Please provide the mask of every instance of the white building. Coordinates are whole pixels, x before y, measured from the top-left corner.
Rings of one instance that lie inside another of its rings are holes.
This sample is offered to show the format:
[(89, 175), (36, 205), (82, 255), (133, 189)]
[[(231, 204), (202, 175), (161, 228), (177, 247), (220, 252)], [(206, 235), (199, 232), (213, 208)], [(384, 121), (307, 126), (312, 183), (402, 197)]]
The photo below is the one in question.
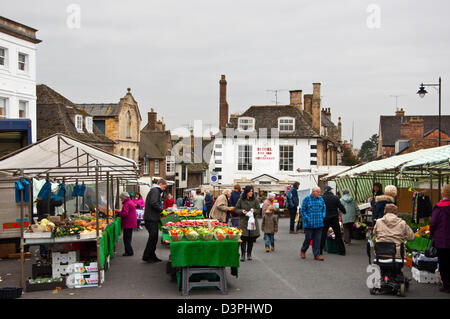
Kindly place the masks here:
[(241, 185), (253, 184), (256, 189), (285, 190), (288, 185), (292, 185), (296, 181), (300, 182), (300, 189), (310, 189), (318, 185), (318, 178), (325, 166), (339, 165), (341, 134), (341, 122), (336, 126), (332, 123), (330, 109), (321, 109), (320, 92), (320, 83), (313, 83), (313, 94), (305, 95), (305, 102), (303, 103), (301, 90), (290, 91), (290, 105), (251, 106), (243, 113), (239, 115), (232, 115), (228, 121), (228, 104), (226, 100), (226, 81), (224, 75), (220, 82), (220, 133), (215, 136), (214, 147), (209, 166), (211, 171), (217, 173), (219, 185), (232, 185), (237, 183)]
[(42, 41), (36, 38), (37, 30), (19, 23), (0, 16), (0, 118), (5, 119), (30, 119), (32, 124), (32, 142), (36, 142), (36, 56), (37, 44)]

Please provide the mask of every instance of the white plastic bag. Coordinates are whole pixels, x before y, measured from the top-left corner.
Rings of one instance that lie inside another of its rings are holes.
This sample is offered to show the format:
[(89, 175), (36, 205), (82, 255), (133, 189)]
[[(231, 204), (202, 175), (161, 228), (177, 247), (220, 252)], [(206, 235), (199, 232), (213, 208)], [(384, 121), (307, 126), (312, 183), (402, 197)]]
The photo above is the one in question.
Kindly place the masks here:
[(250, 230), (256, 230), (255, 219), (253, 213), (253, 211), (251, 211), (247, 213), (248, 218), (249, 217), (247, 229)]

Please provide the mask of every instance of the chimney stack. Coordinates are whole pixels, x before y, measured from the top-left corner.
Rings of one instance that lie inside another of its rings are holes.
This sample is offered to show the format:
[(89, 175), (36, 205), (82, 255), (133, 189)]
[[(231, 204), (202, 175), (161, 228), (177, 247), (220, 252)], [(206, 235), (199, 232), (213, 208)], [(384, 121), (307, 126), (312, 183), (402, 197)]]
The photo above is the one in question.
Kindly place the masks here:
[(312, 106), (312, 125), (315, 130), (320, 134), (321, 122), (321, 108), (320, 87), (321, 83), (313, 83), (313, 87)]
[(225, 78), (225, 75), (221, 75), (221, 78), (219, 82), (220, 86), (219, 105), (219, 129), (225, 129), (228, 122), (228, 104), (226, 98), (226, 92), (227, 82)]
[(302, 110), (302, 90), (291, 90), (290, 93), (290, 105), (291, 105), (298, 108), (300, 110)]
[(154, 131), (156, 130), (157, 117), (157, 113), (156, 112), (155, 113), (153, 108), (152, 107), (150, 112), (148, 112), (148, 126), (149, 130)]
[(338, 126), (339, 142), (343, 141), (342, 140), (342, 128), (341, 117), (338, 117)]
[(405, 110), (404, 112), (403, 108), (399, 109), (397, 107), (395, 115), (398, 116), (403, 117), (405, 114)]
[(304, 109), (308, 114), (312, 115), (312, 99), (313, 95), (311, 94), (305, 94), (304, 97)]

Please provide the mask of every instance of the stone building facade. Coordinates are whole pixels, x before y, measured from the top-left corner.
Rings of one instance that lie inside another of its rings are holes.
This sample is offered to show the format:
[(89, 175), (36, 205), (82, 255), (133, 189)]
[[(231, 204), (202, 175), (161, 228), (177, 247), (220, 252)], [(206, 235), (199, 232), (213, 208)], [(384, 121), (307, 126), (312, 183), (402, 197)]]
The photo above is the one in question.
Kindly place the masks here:
[(115, 142), (114, 150), (114, 154), (120, 155), (133, 160), (137, 163), (139, 162), (139, 150), (141, 117), (138, 104), (131, 93), (131, 89), (129, 87), (125, 96), (120, 99), (119, 103), (99, 104), (78, 104), (76, 105), (93, 116), (95, 125), (109, 138)]

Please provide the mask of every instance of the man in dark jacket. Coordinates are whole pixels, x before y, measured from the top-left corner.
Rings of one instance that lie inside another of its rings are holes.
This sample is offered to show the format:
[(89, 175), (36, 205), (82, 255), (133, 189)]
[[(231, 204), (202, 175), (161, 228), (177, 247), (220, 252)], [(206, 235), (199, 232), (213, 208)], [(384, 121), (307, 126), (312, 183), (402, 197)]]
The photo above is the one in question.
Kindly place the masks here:
[(161, 260), (156, 256), (155, 252), (158, 240), (158, 223), (160, 222), (161, 212), (163, 211), (162, 206), (162, 195), (167, 186), (167, 182), (163, 179), (160, 179), (156, 185), (153, 185), (151, 189), (146, 198), (145, 205), (144, 218), (145, 226), (149, 233), (149, 238), (145, 249), (144, 254), (142, 259), (147, 262), (151, 263), (160, 262)]
[(206, 194), (205, 198), (206, 212), (206, 218), (209, 218), (210, 212), (213, 206), (214, 202), (212, 194), (208, 191)]
[(288, 208), (290, 215), (290, 229), (289, 233), (292, 234), (297, 234), (298, 232), (294, 230), (296, 214), (297, 214), (297, 208), (299, 205), (299, 199), (298, 194), (299, 182), (295, 182), (289, 191), (287, 195), (286, 208)]
[(326, 186), (324, 190), (322, 197), (326, 205), (326, 216), (324, 220), (324, 225), (322, 234), (321, 243), (320, 249), (322, 254), (325, 243), (327, 238), (328, 230), (330, 227), (332, 228), (339, 247), (339, 255), (345, 255), (345, 246), (342, 238), (339, 221), (339, 210), (344, 214), (347, 212), (337, 196), (332, 193), (332, 189), (330, 186)]

